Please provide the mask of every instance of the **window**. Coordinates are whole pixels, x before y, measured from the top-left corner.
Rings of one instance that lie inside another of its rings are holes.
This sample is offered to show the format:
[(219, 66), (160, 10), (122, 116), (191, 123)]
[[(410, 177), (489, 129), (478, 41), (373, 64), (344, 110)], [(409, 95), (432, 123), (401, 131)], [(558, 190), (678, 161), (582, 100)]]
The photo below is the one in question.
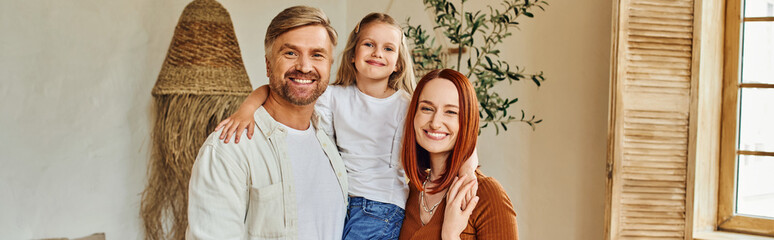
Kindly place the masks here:
[(726, 57), (723, 96), (723, 105), (718, 213), (718, 226), (721, 230), (774, 236), (774, 12), (774, 0), (727, 0), (726, 20)]

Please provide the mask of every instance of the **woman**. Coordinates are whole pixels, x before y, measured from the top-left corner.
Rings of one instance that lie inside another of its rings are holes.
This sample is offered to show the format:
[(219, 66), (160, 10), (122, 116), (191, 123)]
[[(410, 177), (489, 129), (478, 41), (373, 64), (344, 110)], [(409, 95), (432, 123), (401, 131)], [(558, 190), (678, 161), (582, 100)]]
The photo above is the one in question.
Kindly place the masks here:
[(493, 178), (484, 176), (477, 169), (474, 176), (457, 177), (464, 160), (468, 158), (474, 153), (479, 127), (478, 101), (473, 87), (467, 78), (459, 72), (449, 69), (431, 71), (419, 81), (409, 106), (404, 132), (402, 159), (409, 181), (410, 191), (405, 210), (405, 217), (400, 234), (401, 239), (517, 239), (516, 214), (509, 198), (499, 183)]

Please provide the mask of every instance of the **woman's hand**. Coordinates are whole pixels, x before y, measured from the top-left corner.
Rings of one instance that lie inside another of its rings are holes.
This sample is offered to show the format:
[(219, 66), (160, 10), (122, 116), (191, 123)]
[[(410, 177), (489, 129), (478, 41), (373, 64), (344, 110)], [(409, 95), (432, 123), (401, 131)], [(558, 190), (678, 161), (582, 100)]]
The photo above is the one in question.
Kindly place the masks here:
[[(476, 194), (478, 183), (475, 175), (468, 174), (461, 177), (456, 177), (451, 186), (448, 193), (442, 228), (442, 239), (446, 240), (453, 239), (460, 239), (460, 235), (467, 225), (468, 220), (479, 199), (479, 198)], [(468, 203), (463, 206), (463, 201)]]
[(215, 130), (216, 132), (222, 128), (226, 128), (221, 133), (219, 138), (223, 140), (224, 139), (224, 143), (228, 143), (232, 135), (235, 135), (235, 143), (239, 143), (241, 135), (243, 130), (247, 129), (247, 137), (251, 140), (254, 132), (254, 123), (253, 113), (247, 110), (240, 107), (238, 111), (218, 124)]

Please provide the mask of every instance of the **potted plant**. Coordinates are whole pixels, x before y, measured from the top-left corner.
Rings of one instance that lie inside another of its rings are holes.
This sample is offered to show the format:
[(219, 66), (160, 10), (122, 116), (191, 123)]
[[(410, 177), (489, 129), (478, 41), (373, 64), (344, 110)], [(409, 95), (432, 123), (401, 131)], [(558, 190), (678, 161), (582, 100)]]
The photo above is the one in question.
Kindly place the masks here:
[(501, 126), (507, 132), (507, 125), (512, 122), (520, 122), (528, 124), (533, 130), (542, 120), (534, 116), (528, 117), (522, 108), (520, 116), (511, 115), (508, 111), (512, 104), (517, 102), (519, 98), (504, 98), (493, 89), (496, 84), (506, 81), (510, 84), (527, 78), (539, 87), (545, 79), (543, 72), (535, 73), (526, 73), (524, 68), (512, 65), (501, 59), (498, 44), (513, 34), (509, 31), (518, 27), (518, 19), (523, 16), (534, 18), (533, 11), (539, 9), (544, 11), (548, 3), (541, 0), (505, 0), (496, 8), (488, 5), (488, 13), (465, 11), (464, 6), (467, 0), (459, 1), (459, 9), (449, 0), (423, 0), (426, 7), (435, 17), (433, 31), (442, 33), (445, 39), (440, 40), (453, 46), (447, 49), (437, 43), (436, 38), (429, 36), (428, 29), (420, 25), (411, 25), (409, 18), (406, 22), (405, 35), (413, 47), (412, 54), (418, 77), (431, 70), (441, 68), (450, 68), (462, 72), (474, 85), (480, 105), (479, 113), (482, 119), (481, 129), (493, 124), (498, 135)]

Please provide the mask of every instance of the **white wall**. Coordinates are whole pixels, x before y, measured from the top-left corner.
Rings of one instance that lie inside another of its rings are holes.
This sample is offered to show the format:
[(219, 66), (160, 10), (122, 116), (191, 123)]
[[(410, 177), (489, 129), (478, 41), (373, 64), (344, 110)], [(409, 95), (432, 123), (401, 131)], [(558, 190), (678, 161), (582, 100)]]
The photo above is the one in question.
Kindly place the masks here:
[[(0, 239), (19, 239), (58, 237), (77, 237), (104, 231), (109, 239), (142, 239), (138, 210), (141, 191), (144, 186), (152, 122), (150, 93), (164, 58), (177, 20), (188, 0), (150, 0), (118, 1), (76, 0), (0, 0), (0, 159)], [(545, 119), (536, 132), (518, 124), (496, 138), (489, 130), (482, 135), (480, 154), (484, 172), (495, 177), (504, 185), (517, 208), (522, 239), (601, 239), (603, 230), (605, 142), (610, 32), (610, 4), (580, 0), (555, 2), (533, 21), (526, 21), (503, 48), (507, 61), (545, 72), (549, 80), (538, 90), (528, 83), (502, 87), (504, 91), (519, 95), (525, 108)], [(338, 53), (343, 46), (346, 36), (359, 18), (372, 11), (386, 11), (390, 2), (371, 0), (266, 1), (220, 0), (231, 13), (247, 70), (254, 87), (266, 83), (262, 42), (266, 27), (273, 16), (285, 7), (302, 4), (320, 7), (329, 15), (340, 35)], [(409, 15), (418, 22), (429, 23), (420, 0), (395, 0), (388, 12), (401, 21)], [(485, 4), (475, 0), (475, 8)]]
[[(152, 124), (150, 93), (158, 75), (178, 19), (188, 0), (143, 0), (121, 1), (77, 0), (27, 0), (23, 1), (1, 0), (0, 6), (0, 136), (0, 239), (22, 239), (56, 237), (78, 237), (105, 231), (108, 239), (142, 239), (139, 215), (140, 194), (144, 187)], [(296, 1), (265, 1), (221, 0), (232, 16), (249, 76), (254, 86), (266, 83), (263, 53), (263, 36), (271, 18), (284, 8), (299, 4), (318, 6), (330, 15), (335, 28), (344, 29), (347, 2), (338, 0)]]

